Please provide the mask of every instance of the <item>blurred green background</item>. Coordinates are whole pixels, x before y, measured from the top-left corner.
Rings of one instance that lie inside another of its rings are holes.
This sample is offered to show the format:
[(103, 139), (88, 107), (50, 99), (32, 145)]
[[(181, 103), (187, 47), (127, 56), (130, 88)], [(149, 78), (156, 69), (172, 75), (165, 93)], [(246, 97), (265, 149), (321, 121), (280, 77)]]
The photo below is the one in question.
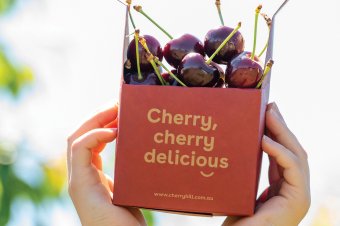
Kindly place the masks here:
[[(68, 0), (52, 1), (46, 0), (0, 0), (0, 226), (10, 226), (81, 225), (67, 193), (65, 144), (67, 135), (83, 121), (82, 117), (90, 115), (104, 103), (113, 104), (118, 96), (120, 74), (124, 10), (120, 4), (110, 0), (101, 2)], [(339, 171), (327, 167), (338, 160), (333, 152), (323, 156), (321, 150), (334, 150), (334, 143), (325, 142), (317, 132), (310, 134), (305, 130), (312, 120), (320, 131), (339, 131), (330, 129), (339, 109), (333, 106), (330, 97), (335, 95), (336, 86), (323, 91), (325, 96), (310, 97), (320, 73), (328, 68), (296, 67), (297, 74), (302, 74), (301, 80), (307, 84), (304, 92), (299, 93), (302, 82), (297, 84), (291, 84), (289, 91), (297, 93), (294, 98), (287, 98), (287, 84), (285, 80), (290, 72), (287, 67), (295, 61), (307, 66), (301, 60), (311, 61), (315, 57), (306, 53), (311, 46), (297, 44), (295, 35), (299, 37), (301, 28), (293, 21), (286, 21), (286, 30), (277, 30), (283, 34), (278, 40), (287, 44), (277, 48), (278, 55), (283, 59), (275, 63), (275, 68), (280, 68), (281, 74), (274, 70), (276, 77), (272, 85), (272, 94), (282, 108), (290, 123), (310, 152), (313, 203), (309, 214), (301, 225), (310, 226), (339, 226), (339, 185), (331, 178), (338, 178)], [(218, 225), (224, 218), (205, 218), (181, 216), (155, 212), (144, 211), (150, 225)], [(315, 24), (322, 26), (326, 21), (307, 22), (317, 14), (317, 2), (309, 13), (309, 18), (301, 19), (304, 25), (305, 37), (312, 43), (321, 43), (313, 37)], [(203, 28), (186, 26), (180, 28), (175, 20), (168, 20), (163, 16), (163, 23), (169, 22), (167, 26), (183, 34), (189, 28), (201, 32)], [(112, 150), (114, 146), (110, 145), (107, 149), (111, 150), (104, 154), (107, 174), (112, 175), (114, 156)], [(335, 1), (329, 1), (329, 6), (323, 12), (328, 21), (337, 21), (335, 13), (329, 13), (330, 9), (335, 9), (340, 5)], [(152, 1), (138, 1), (143, 2), (160, 19), (166, 6), (153, 5)], [(297, 17), (300, 11), (293, 8), (302, 9), (305, 3), (287, 8), (286, 18), (290, 15)], [(302, 58), (299, 54), (285, 53), (286, 46), (290, 46), (294, 49), (301, 48)], [(339, 37), (340, 32), (333, 27), (333, 34), (328, 36), (334, 44)], [(142, 24), (143, 19), (137, 18), (138, 23), (150, 33), (155, 30), (146, 23)], [(314, 46), (315, 55), (327, 55), (329, 52)], [(328, 122), (320, 119), (317, 114), (328, 115)], [(301, 106), (302, 99), (306, 106), (298, 111), (291, 110)], [(248, 38), (252, 38), (249, 31), (244, 28)], [(319, 139), (318, 144), (313, 143), (316, 135)], [(195, 5), (196, 10), (207, 10)], [(328, 111), (326, 106), (332, 106), (332, 111)], [(189, 25), (194, 23), (187, 16)], [(302, 121), (308, 116), (310, 121)], [(260, 190), (266, 185), (263, 181)], [(291, 28), (293, 35), (288, 35)], [(156, 32), (157, 37), (163, 36)], [(331, 133), (336, 137), (338, 133)], [(266, 34), (261, 39), (265, 40)], [(218, 21), (217, 17), (212, 19)]]
[[(32, 216), (31, 221), (36, 225), (46, 225), (38, 215), (43, 213), (43, 207), (52, 201), (62, 201), (65, 197), (65, 168), (63, 159), (58, 159), (53, 162), (40, 161), (38, 157), (31, 154), (23, 138), (22, 142), (17, 143), (13, 143), (0, 137), (0, 225), (5, 226), (12, 218), (16, 217), (16, 210), (14, 206), (16, 203), (27, 202), (31, 203), (36, 214)], [(28, 65), (22, 65), (14, 59), (10, 59), (6, 51), (11, 46), (7, 46), (0, 41), (0, 89), (1, 96), (7, 95), (10, 100), (16, 103), (22, 94), (22, 90), (31, 85), (34, 81), (34, 76), (32, 71)], [(15, 0), (0, 0), (0, 19), (10, 13), (16, 2)], [(22, 159), (27, 157), (33, 159), (34, 168), (27, 167), (20, 165)], [(20, 173), (22, 169), (27, 172), (31, 170), (36, 170), (31, 179), (24, 179)]]
[[(24, 208), (28, 204), (32, 209), (29, 219), (25, 218), (26, 224), (38, 226), (49, 225), (49, 219), (48, 215), (51, 214), (49, 206), (53, 204), (64, 205), (70, 205), (67, 194), (66, 177), (66, 160), (63, 152), (58, 158), (51, 160), (43, 160), (30, 149), (29, 145), (29, 141), (25, 141), (25, 137), (16, 143), (6, 140), (0, 137), (0, 226), (7, 226), (12, 218), (12, 225), (18, 225), (20, 221), (14, 219), (19, 217), (20, 208)], [(7, 46), (0, 40), (0, 97), (5, 98), (14, 104), (22, 104), (25, 100), (25, 89), (29, 89), (34, 83), (34, 74), (29, 65), (22, 64), (15, 59), (11, 58), (6, 50), (10, 50), (12, 46)], [(15, 0), (0, 0), (0, 20), (7, 15), (13, 13), (16, 2)], [(153, 217), (151, 211), (143, 211), (149, 225), (154, 225)]]

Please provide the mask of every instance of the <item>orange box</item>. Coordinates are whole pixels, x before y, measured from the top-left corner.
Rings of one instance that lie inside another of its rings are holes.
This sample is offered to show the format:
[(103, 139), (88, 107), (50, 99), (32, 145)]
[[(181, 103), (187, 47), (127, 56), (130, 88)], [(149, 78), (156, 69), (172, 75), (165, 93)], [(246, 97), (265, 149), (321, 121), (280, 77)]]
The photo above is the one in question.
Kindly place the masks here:
[[(119, 128), (116, 149), (114, 204), (118, 205), (169, 211), (217, 215), (253, 215), (255, 207), (262, 155), (261, 142), (264, 130), (265, 112), (269, 94), (269, 75), (261, 89), (215, 88), (193, 88), (166, 86), (129, 85), (122, 83), (120, 97), (119, 120)], [(267, 54), (267, 58), (271, 56), (272, 42), (272, 36)], [(123, 54), (125, 58), (128, 41), (126, 37)], [(125, 34), (129, 34), (127, 23)]]

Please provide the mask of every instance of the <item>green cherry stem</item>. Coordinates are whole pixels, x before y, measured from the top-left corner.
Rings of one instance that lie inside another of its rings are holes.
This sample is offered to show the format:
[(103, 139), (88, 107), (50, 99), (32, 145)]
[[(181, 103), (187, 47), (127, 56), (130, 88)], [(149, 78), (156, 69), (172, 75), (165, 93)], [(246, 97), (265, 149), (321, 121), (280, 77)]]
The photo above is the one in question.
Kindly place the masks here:
[(267, 42), (262, 50), (258, 56), (259, 59), (262, 55), (263, 55), (267, 48), (268, 47), (269, 37), (268, 38)]
[(267, 15), (263, 13), (261, 13), (261, 14), (265, 20), (267, 24), (269, 32), (268, 31), (268, 36), (267, 41), (264, 47), (258, 56), (260, 58), (264, 53), (268, 47), (269, 40), (270, 36), (271, 27), (272, 23), (272, 19)]
[(147, 54), (147, 59), (151, 64), (162, 85), (166, 85), (166, 81), (164, 79), (161, 75), (157, 66), (154, 60), (155, 57), (153, 55), (150, 51), (148, 47), (145, 39), (144, 38), (140, 38), (139, 41), (140, 43), (147, 52), (148, 56)]
[(221, 23), (222, 26), (224, 26), (224, 22), (221, 10), (221, 1), (220, 0), (216, 0), (215, 4), (217, 8), (219, 16)]
[(140, 64), (139, 47), (139, 35), (140, 31), (138, 29), (136, 30), (135, 31), (134, 36), (135, 42), (136, 56), (136, 60), (138, 75), (138, 80), (142, 80), (143, 78), (141, 73)]
[(173, 36), (172, 36), (164, 29), (150, 17), (143, 11), (142, 6), (138, 5), (134, 6), (133, 7), (136, 11), (140, 13), (144, 16), (157, 27), (172, 40), (173, 38)]
[(162, 67), (168, 72), (170, 76), (174, 78), (178, 83), (185, 87), (188, 87), (179, 79), (178, 78), (178, 77), (171, 72), (164, 64), (160, 61), (159, 60), (156, 56), (154, 59), (157, 64)]
[(154, 60), (154, 56), (152, 54), (148, 53), (148, 55), (147, 59), (151, 64), (158, 78), (163, 86), (166, 85), (166, 81), (164, 79), (161, 75), (157, 66)]
[(263, 82), (265, 78), (271, 69), (274, 63), (274, 62), (271, 58), (267, 63), (265, 69), (261, 78), (256, 87), (256, 89), (262, 88), (261, 87)]
[(259, 14), (262, 8), (262, 5), (260, 5), (256, 8), (255, 13), (255, 23), (254, 34), (253, 49), (251, 56), (251, 58), (253, 61), (255, 57), (256, 45), (257, 34), (258, 18)]
[(131, 23), (134, 29), (136, 29), (136, 26), (134, 22), (133, 18), (131, 14), (130, 5), (126, 6), (128, 7), (128, 12)]
[(234, 35), (240, 28), (241, 26), (241, 22), (239, 22), (237, 26), (229, 35), (220, 45), (216, 50), (210, 57), (206, 62), (208, 64), (210, 64), (215, 56), (219, 53), (219, 52), (227, 43)]
[(142, 80), (143, 78), (142, 74), (141, 73), (140, 64), (139, 47), (139, 35), (140, 31), (137, 29), (136, 28), (133, 18), (131, 14), (131, 9), (130, 11), (131, 5), (131, 0), (126, 0), (127, 8), (130, 21), (135, 31), (134, 32), (135, 47), (136, 51), (136, 60), (138, 76), (138, 80)]
[(132, 33), (125, 36), (125, 37), (129, 37), (135, 34), (135, 32), (132, 32)]
[(127, 3), (122, 2), (121, 0), (117, 0), (117, 1), (125, 6), (127, 6)]
[(136, 30), (136, 26), (133, 19), (131, 12), (131, 6), (132, 0), (126, 0), (126, 4), (123, 3), (122, 1), (118, 0), (116, 1), (120, 1), (119, 2), (127, 6), (128, 13), (130, 21), (134, 29), (135, 30)]
[(136, 26), (134, 22), (133, 18), (131, 14), (131, 9), (130, 11), (132, 0), (126, 0), (126, 3), (122, 2), (124, 1), (118, 0), (117, 1), (127, 7), (129, 18), (132, 25), (134, 29), (135, 30), (136, 30)]

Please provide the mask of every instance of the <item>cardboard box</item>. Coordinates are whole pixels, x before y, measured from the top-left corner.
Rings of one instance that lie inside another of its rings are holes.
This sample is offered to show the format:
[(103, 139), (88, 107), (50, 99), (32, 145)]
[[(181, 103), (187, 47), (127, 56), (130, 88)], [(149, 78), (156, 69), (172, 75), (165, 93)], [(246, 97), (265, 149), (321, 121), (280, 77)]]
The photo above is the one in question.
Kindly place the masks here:
[[(121, 87), (119, 117), (119, 128), (116, 148), (115, 185), (113, 204), (118, 205), (179, 212), (220, 215), (252, 215), (254, 210), (259, 178), (262, 155), (261, 142), (264, 130), (265, 113), (269, 92), (269, 75), (261, 89), (213, 88), (194, 88), (134, 85), (130, 85), (122, 83)], [(272, 41), (272, 36), (267, 54), (267, 59), (271, 57)], [(123, 54), (125, 59), (126, 48), (129, 41), (126, 37)], [(129, 34), (127, 23), (125, 34)]]

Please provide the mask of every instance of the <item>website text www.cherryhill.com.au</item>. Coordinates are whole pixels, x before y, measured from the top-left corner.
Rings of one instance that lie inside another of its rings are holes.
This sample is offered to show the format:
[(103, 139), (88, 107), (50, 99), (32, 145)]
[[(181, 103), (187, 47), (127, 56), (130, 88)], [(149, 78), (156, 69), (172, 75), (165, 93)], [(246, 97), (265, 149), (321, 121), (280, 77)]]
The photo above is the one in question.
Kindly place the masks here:
[(163, 198), (170, 198), (179, 199), (186, 200), (184, 199), (193, 200), (198, 200), (213, 201), (213, 197), (201, 195), (186, 194), (182, 194), (166, 193), (154, 193), (155, 198), (156, 197)]

